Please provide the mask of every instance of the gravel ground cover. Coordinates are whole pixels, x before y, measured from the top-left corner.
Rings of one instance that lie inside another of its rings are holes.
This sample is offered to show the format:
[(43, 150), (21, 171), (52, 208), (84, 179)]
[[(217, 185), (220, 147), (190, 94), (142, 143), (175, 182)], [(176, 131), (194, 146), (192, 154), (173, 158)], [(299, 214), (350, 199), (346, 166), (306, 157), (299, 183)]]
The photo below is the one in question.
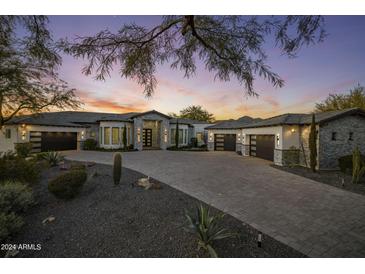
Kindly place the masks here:
[[(343, 173), (339, 171), (318, 171), (314, 173), (308, 169), (304, 167), (298, 167), (300, 166), (292, 167), (283, 167), (275, 165), (272, 165), (272, 167), (285, 171), (307, 178), (311, 179), (318, 182), (323, 183), (352, 192), (360, 194), (365, 195), (365, 176), (359, 184), (353, 184), (351, 181), (351, 176)], [(342, 177), (344, 180), (344, 185), (342, 185)]]
[[(162, 188), (149, 190), (134, 186), (134, 182), (145, 175), (123, 167), (121, 184), (117, 186), (113, 185), (111, 166), (97, 164), (87, 168), (91, 179), (87, 181), (80, 195), (72, 200), (66, 201), (58, 200), (47, 191), (47, 181), (61, 172), (58, 166), (43, 172), (41, 181), (34, 190), (38, 204), (30, 210), (25, 218), (26, 224), (21, 231), (8, 243), (15, 244), (41, 244), (41, 250), (21, 250), (15, 257), (189, 257), (202, 257), (206, 254), (197, 251), (197, 243), (193, 235), (186, 230), (187, 223), (184, 210), (193, 210), (200, 201), (161, 182)], [(304, 255), (264, 234), (261, 248), (257, 247), (258, 231), (244, 224), (230, 215), (226, 215), (223, 220), (222, 226), (237, 234), (236, 238), (217, 241), (214, 247), (220, 257), (304, 257)], [(55, 220), (45, 224), (41, 222), (49, 216), (54, 216)], [(212, 213), (218, 213), (218, 209), (212, 208)], [(96, 176), (91, 175), (96, 172)]]

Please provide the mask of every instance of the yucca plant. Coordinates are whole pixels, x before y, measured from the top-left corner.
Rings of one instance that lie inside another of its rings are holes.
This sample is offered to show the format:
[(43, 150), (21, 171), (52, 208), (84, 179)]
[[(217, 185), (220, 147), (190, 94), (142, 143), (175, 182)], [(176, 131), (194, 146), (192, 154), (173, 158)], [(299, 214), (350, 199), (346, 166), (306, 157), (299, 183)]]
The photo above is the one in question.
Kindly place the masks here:
[(364, 176), (365, 172), (365, 165), (361, 160), (361, 155), (359, 150), (357, 146), (353, 152), (352, 160), (353, 164), (352, 177), (352, 183), (356, 184), (360, 182), (361, 178)]
[(218, 257), (218, 255), (214, 249), (213, 246), (214, 241), (235, 236), (235, 234), (229, 232), (224, 228), (221, 227), (220, 223), (224, 216), (224, 214), (210, 215), (210, 209), (204, 205), (200, 204), (196, 209), (195, 213), (186, 213), (186, 216), (189, 222), (189, 227), (191, 231), (195, 234), (198, 240), (198, 250), (202, 248), (209, 253), (211, 257)]
[(64, 157), (58, 152), (54, 151), (49, 151), (42, 154), (43, 159), (47, 161), (51, 166), (57, 166), (62, 160), (63, 162)]

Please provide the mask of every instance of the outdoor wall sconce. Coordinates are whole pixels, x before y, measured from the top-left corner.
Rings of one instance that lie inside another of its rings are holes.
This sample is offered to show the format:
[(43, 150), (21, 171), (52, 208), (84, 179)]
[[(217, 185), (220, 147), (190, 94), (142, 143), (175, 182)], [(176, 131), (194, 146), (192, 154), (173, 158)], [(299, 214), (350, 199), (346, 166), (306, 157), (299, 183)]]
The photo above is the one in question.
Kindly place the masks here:
[(137, 142), (140, 142), (141, 140), (141, 130), (139, 127), (137, 130)]
[(21, 137), (23, 141), (26, 140), (26, 130), (22, 130), (22, 132)]
[(81, 133), (81, 139), (84, 139), (85, 136), (85, 132), (83, 130)]
[(26, 127), (26, 124), (22, 124), (21, 127), (24, 128)]
[(241, 138), (241, 134), (239, 133), (237, 134), (238, 138), (238, 142), (240, 142)]
[(213, 132), (209, 133), (209, 141), (213, 141), (213, 133), (211, 133)]
[(277, 134), (276, 138), (277, 142), (277, 146), (281, 145), (280, 144), (280, 134)]
[(292, 128), (291, 131), (293, 133), (295, 133), (295, 128)]
[(164, 130), (164, 142), (167, 143), (168, 139), (167, 133), (167, 129), (165, 127)]

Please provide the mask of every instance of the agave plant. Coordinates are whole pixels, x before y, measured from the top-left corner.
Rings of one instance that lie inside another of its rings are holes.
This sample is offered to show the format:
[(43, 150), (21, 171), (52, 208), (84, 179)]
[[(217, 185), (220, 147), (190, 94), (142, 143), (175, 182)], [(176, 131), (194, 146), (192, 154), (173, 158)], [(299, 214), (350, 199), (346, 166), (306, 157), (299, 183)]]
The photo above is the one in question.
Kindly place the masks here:
[(195, 234), (198, 240), (198, 249), (202, 248), (209, 253), (211, 257), (218, 257), (218, 256), (212, 245), (213, 245), (214, 241), (235, 236), (235, 234), (229, 232), (224, 228), (220, 227), (220, 223), (225, 214), (220, 214), (212, 216), (209, 208), (201, 204), (196, 208), (196, 212), (192, 214), (186, 213), (186, 216), (189, 222), (189, 227), (191, 231)]
[(47, 152), (42, 154), (43, 159), (47, 161), (51, 166), (57, 166), (64, 158), (59, 152), (53, 151), (49, 151)]

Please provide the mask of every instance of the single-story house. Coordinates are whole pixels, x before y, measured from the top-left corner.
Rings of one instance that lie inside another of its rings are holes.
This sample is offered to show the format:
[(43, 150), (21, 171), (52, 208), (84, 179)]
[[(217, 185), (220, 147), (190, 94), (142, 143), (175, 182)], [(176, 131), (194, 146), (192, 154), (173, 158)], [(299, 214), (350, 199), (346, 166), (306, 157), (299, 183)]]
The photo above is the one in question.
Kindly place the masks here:
[[(101, 148), (115, 149), (124, 147), (122, 139), (124, 129), (126, 129), (127, 145), (139, 150), (146, 149), (164, 149), (175, 144), (175, 140), (176, 120), (158, 111), (153, 110), (148, 112), (138, 113), (133, 112), (121, 114), (90, 112), (64, 111), (62, 112), (50, 112), (33, 115), (19, 116), (12, 119), (1, 129), (0, 138), (0, 152), (14, 150), (15, 143), (30, 142), (33, 144), (33, 152), (47, 151), (52, 150), (69, 150), (82, 149), (83, 143), (86, 139), (95, 139)], [(204, 143), (204, 135), (208, 134), (204, 128), (212, 124), (204, 122), (188, 119), (179, 119), (180, 140), (179, 145), (184, 146), (190, 144), (192, 138), (198, 138), (200, 143)]]
[[(208, 150), (231, 150), (239, 152), (244, 156), (253, 156), (262, 158), (273, 162), (277, 165), (285, 166), (290, 165), (294, 165), (309, 166), (309, 137), (312, 114), (292, 114), (288, 113), (259, 121), (255, 121), (248, 118), (243, 121), (236, 120), (230, 121), (225, 121), (205, 128), (208, 130)], [(338, 159), (342, 156), (351, 154), (355, 147), (359, 147), (361, 153), (365, 154), (365, 111), (357, 108), (319, 113), (315, 113), (315, 119), (317, 131), (317, 168), (322, 170), (338, 168)]]

